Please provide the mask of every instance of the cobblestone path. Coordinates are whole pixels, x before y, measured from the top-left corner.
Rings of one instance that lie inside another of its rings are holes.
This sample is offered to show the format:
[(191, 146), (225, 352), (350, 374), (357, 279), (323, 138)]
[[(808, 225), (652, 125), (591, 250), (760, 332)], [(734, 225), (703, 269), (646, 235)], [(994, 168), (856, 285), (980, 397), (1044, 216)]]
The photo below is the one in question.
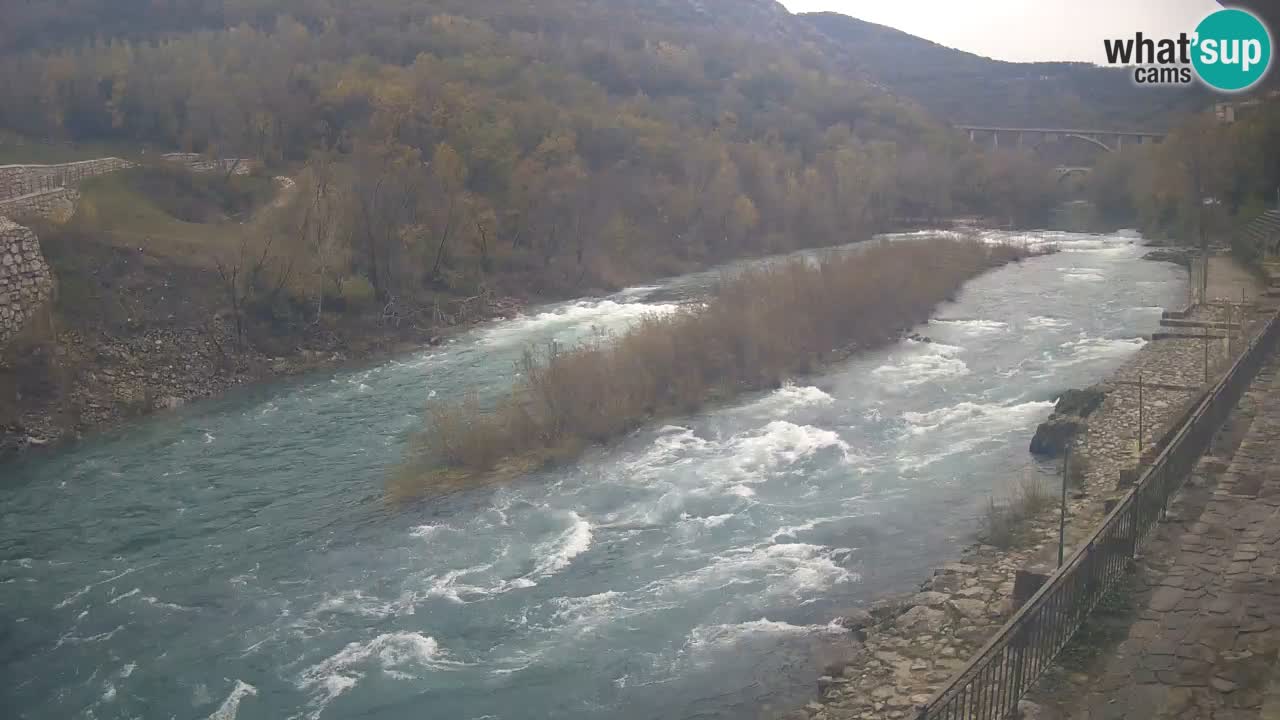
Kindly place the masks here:
[(1147, 604), (1071, 716), (1076, 720), (1134, 720), (1150, 718), (1175, 718), (1179, 720), (1230, 720), (1249, 718), (1280, 718), (1280, 674), (1272, 681), (1280, 639), (1280, 379), (1277, 358), (1272, 358), (1241, 401), (1256, 409), (1253, 421), (1198, 517), (1188, 518), (1161, 574), (1156, 574)]

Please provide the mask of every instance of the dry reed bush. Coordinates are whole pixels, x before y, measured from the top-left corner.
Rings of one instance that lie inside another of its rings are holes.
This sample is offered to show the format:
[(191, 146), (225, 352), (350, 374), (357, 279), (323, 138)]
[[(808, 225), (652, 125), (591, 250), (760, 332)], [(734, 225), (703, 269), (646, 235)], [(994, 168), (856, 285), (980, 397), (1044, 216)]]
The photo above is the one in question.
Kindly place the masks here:
[(648, 316), (621, 335), (599, 334), (574, 349), (554, 345), (526, 351), (518, 367), (521, 378), (509, 399), (488, 412), (473, 398), (429, 407), (427, 426), (417, 442), (419, 460), (395, 482), (434, 490), (492, 479), (573, 456), (585, 446), (605, 443), (656, 417), (694, 412), (706, 404), (744, 391), (778, 387), (790, 376), (806, 373), (831, 357), (884, 344), (925, 319), (939, 303), (954, 298), (964, 282), (987, 269), (1028, 256), (1026, 247), (986, 244), (974, 239), (936, 239), (868, 243), (853, 251), (833, 251), (817, 259), (793, 259), (760, 266), (726, 279), (708, 303), (663, 316)]
[(1012, 547), (1024, 538), (1030, 522), (1059, 504), (1060, 498), (1050, 480), (1027, 469), (1011, 490), (1004, 502), (998, 501), (994, 496), (989, 498), (980, 521), (979, 537), (986, 543), (1003, 548)]

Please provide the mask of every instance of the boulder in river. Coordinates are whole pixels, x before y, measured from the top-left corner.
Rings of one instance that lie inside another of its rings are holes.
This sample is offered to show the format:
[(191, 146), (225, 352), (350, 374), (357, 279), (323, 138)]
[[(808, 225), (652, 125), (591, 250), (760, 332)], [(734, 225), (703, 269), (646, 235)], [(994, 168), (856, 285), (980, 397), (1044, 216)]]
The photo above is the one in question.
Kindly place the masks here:
[(1063, 454), (1067, 446), (1083, 426), (1080, 418), (1055, 414), (1038, 427), (1030, 445), (1030, 452), (1037, 455), (1056, 457)]
[(1145, 254), (1142, 259), (1151, 261), (1166, 262), (1171, 262), (1186, 267), (1190, 267), (1194, 251), (1186, 248), (1163, 248), (1161, 249), (1153, 250)]
[(1105, 399), (1107, 393), (1099, 387), (1095, 386), (1083, 389), (1070, 389), (1064, 392), (1058, 399), (1055, 405), (1054, 414), (1083, 418), (1087, 417), (1100, 406)]
[(1085, 426), (1084, 419), (1100, 407), (1106, 396), (1106, 391), (1097, 386), (1087, 388), (1066, 390), (1058, 399), (1053, 412), (1047, 420), (1040, 424), (1030, 444), (1030, 452), (1037, 455), (1056, 457), (1062, 455), (1073, 438)]
[(842, 612), (835, 622), (850, 631), (854, 631), (873, 626), (876, 622), (875, 618), (868, 611), (861, 609), (850, 609)]
[(948, 621), (948, 616), (945, 611), (921, 605), (913, 607), (894, 621), (897, 627), (903, 630), (925, 633), (937, 633)]

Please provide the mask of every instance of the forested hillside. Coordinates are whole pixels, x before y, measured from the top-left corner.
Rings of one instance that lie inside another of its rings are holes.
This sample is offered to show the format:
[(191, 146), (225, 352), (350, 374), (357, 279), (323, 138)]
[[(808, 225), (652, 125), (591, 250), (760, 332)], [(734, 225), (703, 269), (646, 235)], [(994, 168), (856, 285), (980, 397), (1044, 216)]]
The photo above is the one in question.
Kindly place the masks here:
[(1028, 221), (1044, 211), (1052, 186), (1027, 156), (979, 154), (909, 100), (900, 99), (846, 69), (816, 32), (770, 0), (537, 0), (383, 0), (357, 3), (298, 0), (80, 2), (27, 3), (9, 11), (0, 76), (0, 125), (27, 136), (124, 142), (153, 147), (259, 158), (304, 180), (294, 215), (272, 252), (294, 254), (289, 265), (298, 299), (368, 282), (379, 296), (411, 297), (509, 287), (556, 294), (611, 285), (730, 257), (851, 241), (886, 226), (892, 217), (979, 213)]

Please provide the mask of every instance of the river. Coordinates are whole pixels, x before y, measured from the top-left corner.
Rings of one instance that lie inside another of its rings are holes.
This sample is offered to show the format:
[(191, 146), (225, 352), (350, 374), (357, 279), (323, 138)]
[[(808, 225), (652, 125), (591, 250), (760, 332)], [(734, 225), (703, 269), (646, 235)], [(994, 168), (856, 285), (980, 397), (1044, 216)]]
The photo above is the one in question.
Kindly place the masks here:
[(834, 365), (828, 372), (706, 412), (657, 423), (568, 467), (497, 487), (399, 507), (386, 501), (386, 484), (428, 399), (509, 387), (514, 360), (526, 343), (580, 338), (595, 326), (619, 328), (646, 312), (665, 312), (704, 293), (716, 274), (686, 276), (602, 298), (557, 304), (472, 330), (441, 346), (377, 365), (238, 391), (0, 468), (0, 706), (17, 718), (208, 718), (671, 719), (755, 717), (764, 704), (802, 703), (810, 697), (823, 648), (841, 643), (832, 614), (912, 587), (971, 540), (981, 506), (1022, 472), (1049, 472), (1030, 463), (1026, 443), (1060, 391), (1099, 381), (1139, 348), (1165, 306), (1177, 305), (1186, 293), (1185, 273), (1173, 265), (1143, 261), (1135, 234), (991, 233), (1057, 243), (1063, 252), (998, 269), (975, 280), (920, 331), (934, 342), (908, 341)]

